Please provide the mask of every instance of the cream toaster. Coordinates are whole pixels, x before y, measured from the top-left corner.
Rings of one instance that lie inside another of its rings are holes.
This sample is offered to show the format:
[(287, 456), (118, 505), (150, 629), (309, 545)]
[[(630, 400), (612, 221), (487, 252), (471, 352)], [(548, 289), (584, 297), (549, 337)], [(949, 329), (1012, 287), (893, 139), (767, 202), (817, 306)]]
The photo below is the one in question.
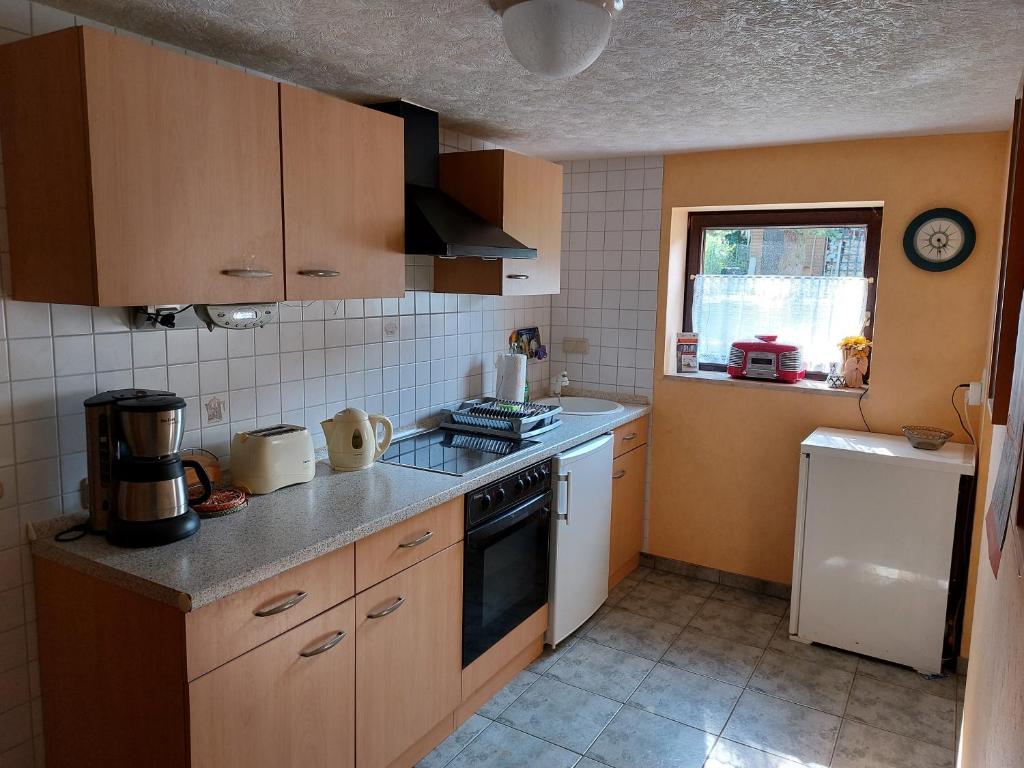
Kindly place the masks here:
[(308, 430), (302, 426), (282, 424), (249, 431), (236, 433), (233, 438), (230, 457), (232, 484), (251, 494), (266, 494), (286, 486), (310, 481), (315, 475), (315, 461), (312, 440)]

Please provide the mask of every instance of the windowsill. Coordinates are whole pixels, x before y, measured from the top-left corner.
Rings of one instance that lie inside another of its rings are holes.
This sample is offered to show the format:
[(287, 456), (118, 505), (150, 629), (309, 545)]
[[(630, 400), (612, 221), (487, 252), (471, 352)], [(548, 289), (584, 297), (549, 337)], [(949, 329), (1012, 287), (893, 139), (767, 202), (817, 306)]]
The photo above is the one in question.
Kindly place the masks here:
[(793, 391), (808, 394), (813, 394), (842, 397), (860, 397), (866, 388), (852, 389), (832, 389), (823, 381), (805, 379), (791, 384), (765, 380), (732, 378), (727, 373), (716, 371), (698, 371), (700, 372), (682, 374), (676, 373), (664, 373), (665, 379), (683, 380), (691, 380), (708, 383), (737, 387)]

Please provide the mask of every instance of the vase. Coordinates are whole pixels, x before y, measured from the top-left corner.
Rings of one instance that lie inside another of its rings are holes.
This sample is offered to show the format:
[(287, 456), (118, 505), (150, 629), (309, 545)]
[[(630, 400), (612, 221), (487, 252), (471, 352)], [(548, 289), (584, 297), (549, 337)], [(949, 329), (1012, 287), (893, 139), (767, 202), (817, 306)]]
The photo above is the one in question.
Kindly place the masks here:
[(859, 388), (863, 387), (868, 368), (868, 361), (867, 357), (861, 357), (851, 352), (844, 350), (843, 375), (846, 388)]
[(840, 370), (840, 364), (834, 361), (830, 363), (829, 372), (826, 378), (826, 382), (829, 387), (835, 389), (844, 388), (846, 385), (845, 379)]

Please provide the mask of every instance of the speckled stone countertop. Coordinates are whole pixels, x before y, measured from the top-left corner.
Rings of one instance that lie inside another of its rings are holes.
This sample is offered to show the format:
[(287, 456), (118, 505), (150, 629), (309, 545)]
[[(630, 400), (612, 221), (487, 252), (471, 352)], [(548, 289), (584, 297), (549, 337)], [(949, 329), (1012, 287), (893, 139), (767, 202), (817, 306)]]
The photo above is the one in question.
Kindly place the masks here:
[(53, 534), (67, 527), (75, 518), (63, 517), (35, 525), (32, 553), (188, 611), (196, 609), (342, 547), (648, 413), (647, 405), (624, 404), (624, 411), (604, 416), (562, 416), (562, 427), (537, 438), (539, 444), (459, 477), (379, 462), (369, 469), (351, 473), (334, 473), (326, 462), (319, 460), (314, 480), (251, 499), (247, 509), (224, 518), (204, 520), (198, 533), (183, 541), (148, 549), (118, 549), (99, 536), (88, 536), (71, 543), (54, 542)]

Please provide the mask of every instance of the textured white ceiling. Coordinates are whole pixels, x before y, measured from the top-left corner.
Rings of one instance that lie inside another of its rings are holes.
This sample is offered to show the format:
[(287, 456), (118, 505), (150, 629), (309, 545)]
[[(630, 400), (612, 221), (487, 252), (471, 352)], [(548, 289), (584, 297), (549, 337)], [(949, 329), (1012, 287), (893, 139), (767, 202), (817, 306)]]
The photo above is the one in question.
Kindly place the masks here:
[(514, 149), (555, 158), (646, 153), (887, 135), (1005, 129), (1024, 62), (1024, 0), (628, 0), (615, 23), (609, 48), (590, 69), (570, 80), (551, 82), (529, 74), (510, 57), (501, 35), (500, 22), (484, 0), (45, 0), (57, 7), (360, 102), (402, 97), (440, 111), (446, 125)]

